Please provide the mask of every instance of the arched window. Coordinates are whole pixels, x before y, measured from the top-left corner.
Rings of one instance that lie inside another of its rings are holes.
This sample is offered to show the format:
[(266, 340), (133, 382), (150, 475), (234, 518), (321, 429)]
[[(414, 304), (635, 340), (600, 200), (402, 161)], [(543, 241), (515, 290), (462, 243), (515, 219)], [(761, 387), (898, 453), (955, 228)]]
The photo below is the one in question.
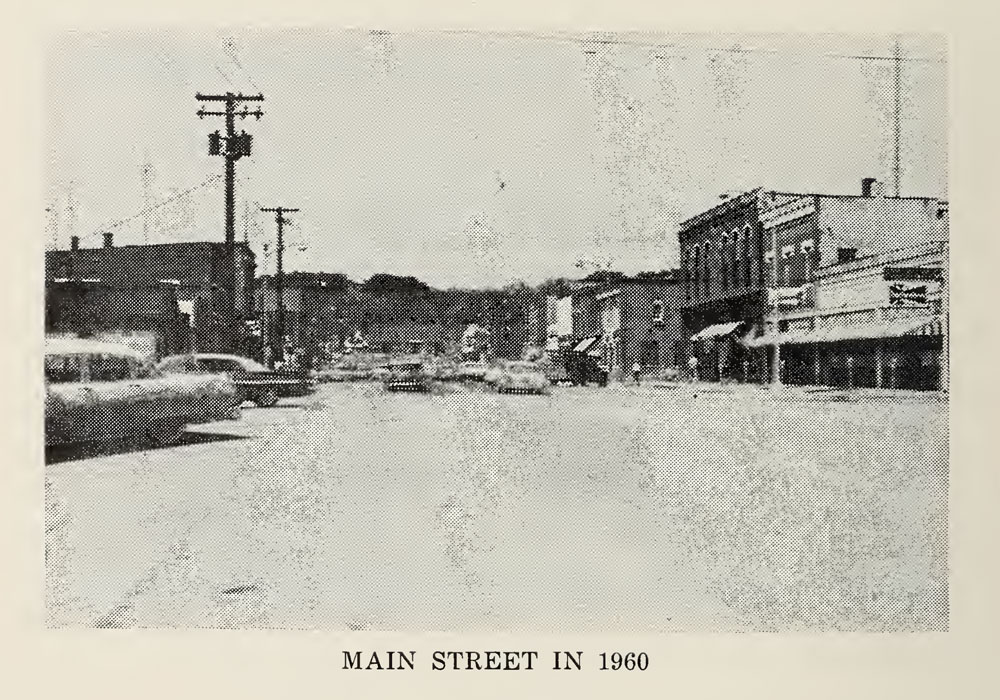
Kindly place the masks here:
[(740, 239), (740, 233), (738, 228), (732, 231), (732, 244), (730, 252), (730, 263), (729, 267), (731, 276), (731, 285), (734, 289), (740, 286), (740, 253), (739, 249)]
[(682, 272), (683, 276), (685, 291), (685, 295), (686, 299), (690, 299), (691, 295), (692, 270), (691, 253), (691, 248), (685, 248), (683, 252)]
[(751, 259), (751, 245), (752, 229), (749, 224), (744, 228), (743, 243), (743, 252), (742, 252), (744, 271), (744, 286), (748, 288), (752, 286)]
[(693, 248), (692, 264), (693, 292), (692, 296), (696, 298), (700, 295), (701, 285), (700, 286), (701, 269), (700, 246), (697, 243)]
[(703, 274), (704, 292), (705, 296), (710, 296), (711, 292), (711, 264), (712, 246), (710, 240), (705, 240), (703, 246)]
[(720, 262), (720, 277), (723, 289), (727, 289), (729, 285), (729, 255), (728, 236), (724, 231), (720, 238), (720, 252), (719, 256)]

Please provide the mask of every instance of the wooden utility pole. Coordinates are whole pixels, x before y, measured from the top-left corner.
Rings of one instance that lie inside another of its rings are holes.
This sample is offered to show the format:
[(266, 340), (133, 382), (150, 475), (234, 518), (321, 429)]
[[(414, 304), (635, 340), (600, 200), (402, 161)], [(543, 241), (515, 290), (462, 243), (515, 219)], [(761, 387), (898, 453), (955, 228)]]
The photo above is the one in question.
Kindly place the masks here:
[(218, 130), (209, 134), (209, 155), (222, 155), (225, 159), (225, 256), (223, 282), (222, 286), (226, 296), (223, 311), (227, 349), (234, 350), (238, 344), (236, 304), (235, 225), (235, 164), (241, 157), (251, 155), (252, 145), (252, 136), (244, 131), (237, 133), (235, 129), (235, 117), (244, 119), (253, 115), (258, 121), (263, 114), (259, 108), (252, 111), (247, 107), (237, 111), (237, 105), (244, 102), (261, 102), (264, 98), (262, 94), (246, 96), (240, 93), (227, 92), (221, 95), (195, 94), (198, 101), (213, 101), (226, 103), (224, 111), (208, 111), (200, 107), (196, 115), (200, 118), (207, 116), (221, 116), (225, 118), (225, 135), (220, 134)]
[[(283, 294), (284, 288), (283, 253), (284, 248), (283, 225), (290, 221), (283, 216), (288, 212), (299, 212), (298, 208), (278, 207), (270, 208), (261, 208), (261, 211), (274, 213), (277, 226), (276, 265), (276, 283), (275, 287), (276, 295), (276, 335), (281, 348), (284, 349), (285, 321), (285, 314)], [(273, 368), (274, 354), (273, 349), (269, 361), (269, 365)]]

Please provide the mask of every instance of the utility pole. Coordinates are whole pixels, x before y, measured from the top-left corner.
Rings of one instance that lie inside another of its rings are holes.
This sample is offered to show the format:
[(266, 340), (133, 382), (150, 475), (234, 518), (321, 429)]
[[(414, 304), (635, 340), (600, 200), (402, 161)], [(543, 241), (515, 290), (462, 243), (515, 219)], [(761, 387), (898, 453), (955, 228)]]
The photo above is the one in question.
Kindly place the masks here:
[(244, 131), (237, 133), (235, 129), (235, 117), (243, 119), (253, 115), (258, 121), (263, 114), (259, 108), (252, 111), (247, 107), (237, 111), (238, 104), (246, 102), (259, 102), (264, 100), (263, 94), (253, 95), (228, 92), (221, 95), (209, 95), (196, 93), (196, 99), (200, 101), (225, 102), (225, 111), (209, 111), (200, 107), (196, 114), (200, 119), (206, 116), (221, 116), (225, 118), (225, 135), (220, 134), (218, 130), (209, 134), (209, 155), (222, 155), (225, 159), (225, 270), (223, 287), (227, 297), (224, 303), (224, 324), (228, 349), (235, 349), (237, 345), (235, 283), (236, 277), (235, 260), (235, 163), (240, 157), (252, 155), (252, 136)]
[(900, 158), (901, 148), (901, 82), (902, 62), (900, 40), (896, 35), (894, 49), (894, 115), (893, 119), (894, 129), (893, 174), (894, 196), (899, 197), (901, 193), (901, 162)]
[[(270, 208), (261, 208), (261, 211), (274, 213), (277, 226), (276, 267), (276, 283), (275, 287), (276, 295), (276, 335), (283, 350), (284, 347), (285, 323), (285, 314), (283, 294), (284, 288), (283, 253), (284, 248), (283, 231), (283, 225), (290, 221), (283, 216), (288, 212), (299, 212), (298, 208), (279, 207)], [(273, 368), (274, 352), (271, 352), (268, 364)]]

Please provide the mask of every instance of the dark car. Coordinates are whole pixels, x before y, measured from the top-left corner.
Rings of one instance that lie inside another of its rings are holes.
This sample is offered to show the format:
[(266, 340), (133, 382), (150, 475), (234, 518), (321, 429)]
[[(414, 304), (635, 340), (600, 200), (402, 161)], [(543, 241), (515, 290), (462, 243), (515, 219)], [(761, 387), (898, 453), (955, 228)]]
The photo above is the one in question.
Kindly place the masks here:
[(194, 373), (221, 374), (230, 377), (236, 385), (244, 400), (248, 400), (262, 407), (274, 406), (280, 398), (307, 395), (315, 391), (316, 381), (304, 372), (270, 370), (254, 360), (234, 355), (200, 353), (166, 357), (158, 363), (157, 370), (166, 373)]
[(430, 383), (422, 363), (413, 361), (397, 361), (389, 363), (383, 367), (388, 372), (383, 383), (386, 390), (394, 391), (424, 392), (430, 390)]

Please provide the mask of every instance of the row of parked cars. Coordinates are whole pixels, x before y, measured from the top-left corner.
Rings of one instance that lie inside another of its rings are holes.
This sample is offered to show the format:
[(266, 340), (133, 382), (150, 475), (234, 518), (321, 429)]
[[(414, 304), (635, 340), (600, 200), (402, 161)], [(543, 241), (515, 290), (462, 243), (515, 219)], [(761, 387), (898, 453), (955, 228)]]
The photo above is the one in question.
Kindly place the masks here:
[(247, 400), (261, 407), (272, 406), (282, 397), (307, 395), (314, 390), (315, 382), (305, 373), (270, 370), (248, 358), (219, 354), (194, 354), (166, 357), (155, 365), (146, 361), (143, 355), (125, 346), (87, 339), (69, 338), (47, 338), (44, 357), (46, 388), (45, 429), (47, 445), (132, 439), (159, 444), (169, 444), (179, 439), (187, 425), (236, 418)]

